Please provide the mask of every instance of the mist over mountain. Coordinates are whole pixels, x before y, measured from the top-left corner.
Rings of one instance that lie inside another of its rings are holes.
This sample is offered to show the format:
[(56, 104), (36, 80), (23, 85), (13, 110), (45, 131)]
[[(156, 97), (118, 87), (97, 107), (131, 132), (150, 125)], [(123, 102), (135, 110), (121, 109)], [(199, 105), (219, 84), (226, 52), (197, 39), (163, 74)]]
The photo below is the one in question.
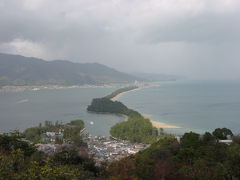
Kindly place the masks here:
[(31, 57), (27, 57), (16, 55), (4, 54), (0, 53), (0, 86), (9, 85), (73, 85), (81, 85), (86, 84), (99, 85), (107, 83), (126, 83), (133, 82), (136, 80), (143, 80), (132, 75), (126, 74), (98, 63), (74, 63), (69, 61), (61, 60), (47, 61), (40, 59)]
[(137, 73), (132, 73), (132, 75), (133, 75), (146, 80), (149, 81), (153, 82), (162, 81), (176, 81), (178, 79), (184, 78), (179, 76), (166, 74), (158, 73), (147, 73), (135, 72)]

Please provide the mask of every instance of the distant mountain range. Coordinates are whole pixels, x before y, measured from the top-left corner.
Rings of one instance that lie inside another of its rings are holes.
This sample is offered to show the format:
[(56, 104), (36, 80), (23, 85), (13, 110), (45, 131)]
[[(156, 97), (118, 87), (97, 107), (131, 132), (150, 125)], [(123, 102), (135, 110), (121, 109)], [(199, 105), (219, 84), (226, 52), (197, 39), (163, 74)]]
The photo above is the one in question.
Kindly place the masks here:
[(11, 85), (81, 85), (86, 84), (99, 85), (109, 83), (128, 83), (136, 81), (134, 80), (141, 81), (144, 79), (127, 74), (118, 71), (101, 64), (95, 63), (75, 63), (68, 61), (61, 60), (47, 61), (41, 59), (30, 57), (26, 57), (18, 55), (14, 55), (4, 54), (0, 53), (0, 86)]

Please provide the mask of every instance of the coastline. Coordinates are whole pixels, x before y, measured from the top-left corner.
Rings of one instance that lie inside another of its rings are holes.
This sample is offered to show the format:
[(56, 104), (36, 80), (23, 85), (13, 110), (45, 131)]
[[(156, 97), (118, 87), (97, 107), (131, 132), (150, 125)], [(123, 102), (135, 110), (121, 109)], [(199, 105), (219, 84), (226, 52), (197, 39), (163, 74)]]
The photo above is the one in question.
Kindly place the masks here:
[[(160, 122), (152, 120), (151, 119), (151, 115), (145, 114), (141, 114), (145, 119), (149, 119), (152, 124), (153, 127), (160, 129), (160, 128), (167, 129), (179, 129), (183, 127), (181, 127), (172, 125), (165, 123)], [(134, 91), (140, 90), (144, 88), (148, 88), (153, 86), (146, 86), (144, 87), (139, 87), (139, 88), (128, 91), (127, 91), (120, 93), (112, 98), (110, 99), (113, 101), (117, 101), (120, 97), (129, 92)], [(128, 116), (124, 115), (122, 115), (124, 118), (126, 122), (128, 120)]]
[(124, 118), (124, 121), (128, 121), (128, 116), (123, 114), (119, 114)]
[(183, 127), (181, 127), (172, 125), (165, 123), (160, 122), (152, 120), (151, 119), (151, 115), (147, 114), (142, 114), (143, 117), (147, 119), (149, 119), (153, 126), (159, 129), (160, 128), (161, 128), (165, 129), (163, 128), (168, 129), (178, 129)]
[(122, 92), (118, 94), (109, 100), (116, 101), (120, 98), (120, 97), (129, 92), (130, 92), (142, 89), (144, 87), (138, 87), (138, 88), (131, 90), (123, 92)]
[(151, 120), (150, 121), (154, 127), (155, 127), (159, 129), (161, 128), (166, 129), (178, 129), (183, 127), (179, 127), (177, 126), (171, 125), (164, 123), (159, 122)]
[(0, 92), (16, 92), (31, 91), (48, 90), (68, 89), (77, 88), (117, 88), (122, 86), (124, 84), (114, 84), (96, 85), (91, 85), (85, 84), (87, 85), (76, 85), (68, 86), (54, 85), (50, 85), (34, 86), (0, 86)]
[(138, 87), (134, 89), (122, 92), (118, 94), (109, 100), (116, 101), (117, 101), (120, 97), (129, 92), (140, 90), (146, 88), (148, 88), (156, 86), (154, 83), (147, 83), (149, 84), (138, 85)]

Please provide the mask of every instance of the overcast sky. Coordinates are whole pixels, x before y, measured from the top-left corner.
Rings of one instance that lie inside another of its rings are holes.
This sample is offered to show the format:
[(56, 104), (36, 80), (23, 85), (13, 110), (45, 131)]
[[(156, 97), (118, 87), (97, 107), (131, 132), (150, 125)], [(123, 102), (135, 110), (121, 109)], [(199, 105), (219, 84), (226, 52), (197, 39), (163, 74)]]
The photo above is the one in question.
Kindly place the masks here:
[(43, 58), (47, 60), (60, 59), (64, 59), (77, 62), (96, 62), (104, 64), (124, 72), (146, 72), (163, 73), (187, 76), (193, 78), (207, 78), (240, 79), (240, 0), (0, 0), (0, 52)]

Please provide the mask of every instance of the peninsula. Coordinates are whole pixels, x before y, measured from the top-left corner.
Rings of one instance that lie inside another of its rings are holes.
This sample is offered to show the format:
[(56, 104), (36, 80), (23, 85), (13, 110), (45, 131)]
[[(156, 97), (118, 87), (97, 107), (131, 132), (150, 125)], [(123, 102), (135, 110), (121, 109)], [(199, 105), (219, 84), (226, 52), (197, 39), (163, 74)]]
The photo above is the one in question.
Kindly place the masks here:
[(93, 99), (91, 105), (88, 106), (87, 110), (92, 112), (105, 113), (109, 113), (118, 114), (122, 115), (127, 116), (127, 121), (122, 122), (115, 125), (111, 128), (110, 132), (111, 136), (122, 139), (128, 140), (132, 142), (153, 143), (151, 142), (157, 141), (156, 140), (158, 136), (158, 129), (156, 128), (179, 128), (179, 127), (168, 125), (164, 123), (160, 123), (155, 121), (149, 121), (151, 120), (138, 112), (134, 110), (130, 109), (122, 103), (116, 100), (116, 97), (118, 97), (123, 93), (141, 88), (138, 86), (130, 86), (128, 87), (122, 88), (115, 91), (109, 95), (106, 96), (102, 98), (97, 98)]
[[(132, 88), (128, 87), (129, 88), (122, 88), (112, 93), (111, 94), (111, 95), (105, 97), (111, 97), (109, 98), (113, 101), (117, 101), (121, 96), (130, 91), (139, 90), (137, 89), (143, 88), (145, 87), (132, 86)], [(160, 128), (167, 129), (174, 129), (183, 128), (181, 127), (172, 125), (165, 123), (152, 120), (151, 119), (150, 115), (146, 114), (142, 114), (142, 115), (144, 118), (149, 119), (153, 126), (154, 127), (158, 128), (159, 130)], [(127, 116), (125, 115), (124, 115), (125, 117)]]

